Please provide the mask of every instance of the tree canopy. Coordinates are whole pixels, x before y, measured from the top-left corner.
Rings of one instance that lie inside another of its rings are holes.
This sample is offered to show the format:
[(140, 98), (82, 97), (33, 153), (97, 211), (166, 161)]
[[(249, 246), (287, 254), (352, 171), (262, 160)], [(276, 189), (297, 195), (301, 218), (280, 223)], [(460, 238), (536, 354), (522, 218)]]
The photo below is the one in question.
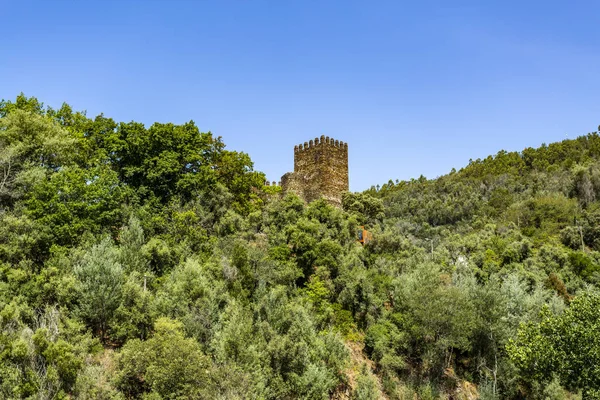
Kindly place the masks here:
[[(254, 170), (249, 154), (226, 149), (223, 138), (199, 130), (193, 120), (184, 124), (120, 122), (102, 114), (92, 118), (64, 104), (57, 110), (23, 94), (0, 103), (0, 397), (8, 399), (329, 399), (421, 398), (544, 399), (599, 398), (600, 332), (600, 136), (595, 132), (573, 139), (516, 152), (502, 151), (435, 179), (391, 180), (361, 193), (344, 193), (341, 209), (319, 199), (307, 205), (299, 197), (264, 186), (264, 174)], [(363, 246), (356, 239), (359, 225), (370, 231), (373, 239)]]

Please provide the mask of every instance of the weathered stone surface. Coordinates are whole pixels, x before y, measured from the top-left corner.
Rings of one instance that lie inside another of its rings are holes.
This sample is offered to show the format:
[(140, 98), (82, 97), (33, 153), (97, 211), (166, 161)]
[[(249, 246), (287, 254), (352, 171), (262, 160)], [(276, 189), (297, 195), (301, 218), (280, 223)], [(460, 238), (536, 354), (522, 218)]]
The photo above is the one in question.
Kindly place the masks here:
[(294, 172), (287, 173), (281, 177), (281, 184), (283, 193), (291, 192), (295, 193), (307, 202), (322, 198), (334, 205), (341, 206), (341, 197), (342, 193), (349, 190), (348, 165), (348, 144), (322, 136), (294, 147)]

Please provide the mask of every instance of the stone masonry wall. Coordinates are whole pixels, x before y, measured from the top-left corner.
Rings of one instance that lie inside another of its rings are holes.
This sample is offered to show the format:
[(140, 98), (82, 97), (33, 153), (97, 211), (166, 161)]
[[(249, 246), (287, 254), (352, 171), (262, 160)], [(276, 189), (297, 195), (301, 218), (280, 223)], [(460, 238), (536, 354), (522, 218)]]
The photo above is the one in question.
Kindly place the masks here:
[(322, 197), (330, 203), (341, 207), (341, 197), (342, 193), (349, 190), (348, 165), (348, 144), (323, 136), (319, 137), (294, 147), (294, 172), (285, 174), (281, 179), (283, 192), (295, 192), (308, 203)]

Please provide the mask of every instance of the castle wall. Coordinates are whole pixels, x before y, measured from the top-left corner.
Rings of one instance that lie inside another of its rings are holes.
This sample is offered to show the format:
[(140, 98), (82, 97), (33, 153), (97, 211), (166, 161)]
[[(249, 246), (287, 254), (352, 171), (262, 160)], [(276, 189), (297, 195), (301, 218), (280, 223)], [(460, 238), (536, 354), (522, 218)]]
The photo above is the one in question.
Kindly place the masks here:
[(341, 194), (349, 190), (348, 169), (348, 144), (322, 136), (294, 147), (294, 172), (285, 174), (281, 179), (283, 192), (293, 192), (297, 194), (307, 202), (313, 201), (322, 197), (333, 205), (341, 206)]
[(302, 198), (304, 197), (304, 183), (303, 179), (299, 175), (294, 172), (288, 172), (281, 177), (281, 182), (282, 192), (285, 193), (291, 192), (296, 194)]

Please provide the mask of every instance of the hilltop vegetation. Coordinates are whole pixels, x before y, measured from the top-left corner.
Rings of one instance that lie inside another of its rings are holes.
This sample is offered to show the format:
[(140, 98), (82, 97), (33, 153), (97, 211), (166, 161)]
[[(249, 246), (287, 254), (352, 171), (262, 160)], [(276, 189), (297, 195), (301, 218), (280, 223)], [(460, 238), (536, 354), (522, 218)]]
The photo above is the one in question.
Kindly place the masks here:
[[(502, 152), (441, 177), (386, 184), (361, 193), (346, 193), (340, 210), (320, 200), (307, 205), (294, 195), (281, 198), (254, 167), (248, 154), (227, 150), (221, 138), (200, 131), (192, 121), (183, 125), (117, 122), (103, 115), (92, 118), (65, 105), (55, 110), (21, 94), (15, 101), (0, 102), (0, 398), (159, 399), (434, 399), (438, 398), (547, 399), (600, 398), (600, 138), (597, 133), (516, 153)], [(374, 236), (364, 247), (356, 242), (356, 228), (364, 224)]]

